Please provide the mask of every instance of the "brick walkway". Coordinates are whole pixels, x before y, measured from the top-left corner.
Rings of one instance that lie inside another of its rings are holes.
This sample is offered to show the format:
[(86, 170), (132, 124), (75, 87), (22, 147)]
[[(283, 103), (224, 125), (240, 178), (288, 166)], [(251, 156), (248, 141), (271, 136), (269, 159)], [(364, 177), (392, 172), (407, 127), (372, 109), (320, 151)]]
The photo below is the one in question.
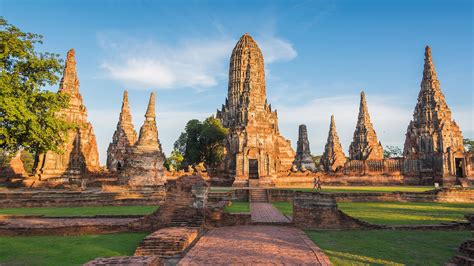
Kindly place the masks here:
[(289, 223), (291, 222), (287, 217), (283, 215), (270, 203), (250, 203), (251, 217), (253, 222), (262, 223)]
[(223, 227), (212, 230), (202, 237), (197, 243), (177, 265), (254, 265), (259, 264), (284, 265), (331, 265), (327, 256), (299, 229), (293, 227), (281, 226), (270, 226), (259, 225), (255, 226), (243, 226)]

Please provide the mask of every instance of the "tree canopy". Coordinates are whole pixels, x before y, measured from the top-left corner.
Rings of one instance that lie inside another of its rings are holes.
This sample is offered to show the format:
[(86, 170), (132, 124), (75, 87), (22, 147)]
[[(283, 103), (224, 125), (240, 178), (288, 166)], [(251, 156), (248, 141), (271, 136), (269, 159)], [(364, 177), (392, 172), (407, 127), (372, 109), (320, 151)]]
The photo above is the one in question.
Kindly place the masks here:
[(66, 129), (73, 127), (62, 120), (54, 114), (68, 104), (68, 95), (60, 94), (41, 89), (47, 85), (52, 86), (58, 82), (62, 67), (62, 61), (57, 54), (36, 51), (35, 45), (42, 44), (42, 36), (34, 33), (25, 33), (13, 25), (9, 24), (4, 18), (0, 17), (0, 148), (9, 151), (15, 151), (22, 148), (32, 152), (43, 152), (47, 150), (60, 151), (60, 145), (64, 142)]
[(211, 116), (207, 118), (202, 122), (196, 119), (190, 120), (186, 125), (185, 130), (174, 144), (174, 150), (183, 156), (183, 166), (196, 164), (201, 162), (205, 163), (207, 167), (215, 167), (222, 162), (224, 154), (224, 141), (227, 134), (227, 129), (222, 126), (219, 120)]
[(397, 146), (395, 146), (387, 145), (384, 150), (384, 158), (390, 158), (401, 157), (402, 155), (402, 149)]

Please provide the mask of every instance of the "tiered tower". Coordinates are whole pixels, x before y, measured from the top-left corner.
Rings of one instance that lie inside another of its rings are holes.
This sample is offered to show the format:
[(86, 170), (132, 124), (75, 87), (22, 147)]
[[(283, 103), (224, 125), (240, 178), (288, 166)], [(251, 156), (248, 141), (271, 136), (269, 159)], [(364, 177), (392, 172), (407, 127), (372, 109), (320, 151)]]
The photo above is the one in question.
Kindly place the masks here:
[(83, 103), (82, 97), (79, 91), (79, 82), (76, 69), (75, 51), (71, 48), (68, 52), (63, 76), (60, 83), (59, 93), (70, 95), (69, 106), (59, 111), (57, 115), (61, 117), (67, 122), (76, 125), (77, 129), (73, 129), (68, 132), (68, 138), (62, 147), (63, 153), (61, 154), (50, 151), (38, 155), (36, 159), (35, 174), (42, 180), (52, 178), (66, 183), (74, 179), (81, 178), (85, 174), (99, 170), (99, 163), (97, 145), (92, 125), (87, 120), (87, 110)]
[(272, 111), (271, 106), (267, 103), (265, 82), (264, 63), (262, 52), (251, 36), (244, 34), (237, 43), (233, 50), (230, 61), (228, 89), (228, 96), (221, 110), (217, 112), (217, 116), (225, 127), (230, 128), (226, 141), (226, 154), (224, 165), (228, 178), (234, 179), (234, 186), (247, 185), (249, 179), (257, 179), (261, 182), (271, 182), (271, 178), (275, 178), (279, 172), (291, 169), (295, 154), (289, 141), (282, 137), (279, 133), (277, 111)]
[(147, 110), (145, 116), (145, 121), (141, 128), (138, 140), (134, 146), (130, 148), (125, 157), (124, 167), (120, 174), (120, 183), (127, 184), (132, 187), (150, 187), (164, 185), (166, 181), (164, 174), (164, 163), (165, 157), (162, 151), (162, 148), (158, 138), (158, 132), (156, 124), (155, 107), (155, 92), (151, 93)]
[(109, 171), (114, 172), (122, 169), (124, 165), (125, 157), (127, 150), (131, 148), (135, 144), (137, 140), (137, 134), (135, 130), (132, 122), (132, 118), (128, 101), (128, 92), (124, 91), (121, 111), (118, 122), (116, 130), (114, 133), (112, 142), (109, 145), (107, 152), (107, 167)]
[(353, 160), (383, 160), (383, 148), (380, 142), (378, 141), (376, 133), (370, 120), (368, 109), (364, 92), (362, 91), (360, 95), (360, 103), (358, 119), (352, 142), (350, 145), (349, 151), (350, 159)]
[(309, 142), (308, 140), (307, 129), (306, 125), (303, 124), (299, 126), (299, 131), (297, 145), (297, 149), (294, 163), (300, 171), (301, 170), (306, 170), (315, 171), (316, 167), (313, 160), (311, 155)]
[(344, 166), (347, 160), (347, 159), (344, 153), (337, 134), (336, 127), (333, 114), (331, 116), (330, 127), (328, 135), (327, 141), (324, 152), (321, 158), (321, 164), (326, 172), (334, 172)]
[(416, 106), (414, 111), (413, 118), (408, 127), (404, 147), (404, 157), (409, 160), (419, 160), (419, 165), (413, 169), (405, 169), (409, 172), (417, 172), (422, 175), (447, 176), (464, 176), (465, 163), (464, 158), (464, 150), (462, 133), (459, 127), (452, 118), (450, 109), (447, 105), (438, 80), (432, 58), (430, 46), (426, 46), (425, 53), (423, 76)]

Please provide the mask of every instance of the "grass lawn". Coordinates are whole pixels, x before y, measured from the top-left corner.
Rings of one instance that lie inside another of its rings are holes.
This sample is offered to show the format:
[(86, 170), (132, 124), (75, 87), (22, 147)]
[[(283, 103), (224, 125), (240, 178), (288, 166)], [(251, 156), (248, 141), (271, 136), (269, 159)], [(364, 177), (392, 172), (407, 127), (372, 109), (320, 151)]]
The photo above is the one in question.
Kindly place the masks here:
[(230, 206), (226, 206), (224, 209), (225, 212), (231, 212), (229, 213), (238, 212), (250, 212), (249, 202), (233, 202), (232, 203)]
[(38, 236), (24, 237), (20, 236), (12, 237), (0, 237), (0, 264), (21, 265), (80, 265), (97, 257), (123, 256), (132, 255), (140, 242), (148, 233), (124, 233), (122, 234), (96, 235), (80, 236)]
[(285, 215), (293, 215), (293, 207), (292, 203), (284, 202), (272, 202), (273, 206), (279, 210), (280, 212), (281, 213)]
[(230, 191), (234, 189), (233, 187), (211, 187), (210, 190), (210, 192), (226, 192)]
[[(347, 214), (357, 218), (368, 222), (378, 224), (393, 225), (438, 224), (443, 222), (458, 221), (465, 221), (464, 214), (469, 213), (474, 213), (474, 204), (462, 203), (418, 203), (396, 202), (363, 202), (361, 203), (338, 203), (338, 207)], [(273, 205), (282, 213), (292, 215), (292, 204), (287, 202), (274, 202)]]
[[(325, 187), (323, 183), (322, 192), (327, 192), (331, 193), (338, 192), (355, 192), (359, 193), (364, 192), (422, 192), (435, 189), (433, 186), (326, 186)], [(312, 188), (278, 188), (281, 189), (288, 189), (298, 191), (312, 191)]]
[(452, 257), (456, 252), (457, 247), (464, 241), (470, 238), (471, 234), (469, 231), (416, 231), (362, 230), (355, 230), (351, 231), (306, 231), (307, 235), (327, 254), (334, 265), (426, 265), (442, 265)]
[(464, 214), (469, 213), (474, 213), (474, 204), (466, 203), (425, 203), (403, 202), (364, 202), (360, 203), (337, 203), (340, 209), (349, 215), (371, 223), (394, 225), (417, 224), (436, 224), (444, 222), (457, 221), (465, 221)]
[(8, 208), (0, 209), (0, 215), (34, 215), (57, 216), (83, 216), (106, 215), (142, 215), (149, 214), (155, 211), (159, 207), (155, 206), (103, 206), (101, 207), (57, 207), (45, 208), (41, 207), (33, 208)]

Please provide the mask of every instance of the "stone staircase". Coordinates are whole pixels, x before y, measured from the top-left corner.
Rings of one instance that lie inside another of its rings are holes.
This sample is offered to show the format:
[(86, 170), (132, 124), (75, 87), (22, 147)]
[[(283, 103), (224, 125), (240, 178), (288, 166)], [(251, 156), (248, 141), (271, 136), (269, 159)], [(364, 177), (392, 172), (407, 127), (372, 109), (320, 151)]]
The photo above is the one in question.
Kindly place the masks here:
[(163, 259), (178, 258), (182, 256), (185, 251), (199, 235), (200, 230), (199, 228), (183, 227), (169, 227), (158, 230), (144, 238), (136, 250), (134, 256), (157, 256)]
[(474, 265), (474, 238), (472, 238), (461, 244), (461, 245), (458, 250), (459, 250), (460, 254), (454, 256), (446, 265)]
[(249, 189), (249, 196), (250, 202), (268, 202), (268, 198), (266, 189)]

